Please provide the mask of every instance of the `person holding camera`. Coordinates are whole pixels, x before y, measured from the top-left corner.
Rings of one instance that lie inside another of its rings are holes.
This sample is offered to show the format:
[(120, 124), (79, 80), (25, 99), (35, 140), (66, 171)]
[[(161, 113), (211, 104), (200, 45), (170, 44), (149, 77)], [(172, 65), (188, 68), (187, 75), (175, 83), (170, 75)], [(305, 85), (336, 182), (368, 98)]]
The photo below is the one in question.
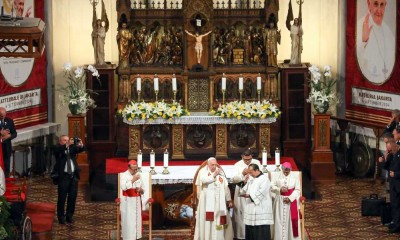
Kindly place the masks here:
[[(78, 186), (78, 182), (80, 177), (79, 173), (80, 171), (77, 162), (77, 154), (84, 151), (85, 149), (82, 142), (79, 138), (70, 138), (66, 135), (62, 135), (59, 139), (59, 143), (55, 146), (54, 153), (56, 161), (53, 170), (52, 177), (54, 184), (58, 185), (57, 215), (59, 224), (65, 224), (65, 220), (68, 223), (73, 223), (73, 217), (77, 195)], [(66, 215), (64, 210), (65, 208), (65, 203), (66, 199), (67, 201)]]

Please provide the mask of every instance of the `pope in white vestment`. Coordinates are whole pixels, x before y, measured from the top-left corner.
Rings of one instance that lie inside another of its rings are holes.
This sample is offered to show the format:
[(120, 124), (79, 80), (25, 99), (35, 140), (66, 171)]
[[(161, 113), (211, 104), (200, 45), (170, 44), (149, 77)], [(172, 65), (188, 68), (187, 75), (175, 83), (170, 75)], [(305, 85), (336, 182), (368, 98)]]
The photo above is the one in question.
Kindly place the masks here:
[(138, 168), (135, 160), (131, 160), (128, 165), (128, 170), (120, 174), (120, 187), (122, 191), (120, 198), (121, 225), (122, 237), (125, 240), (129, 240), (140, 239), (142, 236), (142, 214), (141, 216), (142, 209), (141, 196), (144, 192), (144, 184), (140, 176), (140, 173), (136, 172)]
[(200, 170), (196, 180), (196, 184), (198, 187), (198, 204), (196, 214), (196, 222), (194, 240), (233, 240), (233, 231), (230, 216), (227, 207), (227, 203), (232, 206), (231, 198), (227, 180), (224, 175), (221, 169), (217, 168), (217, 162), (215, 158), (208, 158), (208, 165)]
[(234, 208), (233, 219), (234, 239), (245, 239), (245, 235), (244, 212), (246, 199), (240, 196), (240, 190), (244, 187), (245, 183), (245, 178), (247, 177), (252, 178), (248, 171), (248, 164), (257, 164), (261, 170), (261, 165), (259, 160), (252, 158), (251, 150), (246, 150), (242, 155), (242, 159), (234, 164), (235, 170), (236, 172), (232, 179), (232, 183), (236, 184), (234, 196)]
[(245, 199), (246, 203), (244, 217), (245, 230), (246, 240), (267, 240), (271, 239), (271, 234), (270, 227), (274, 222), (272, 208), (272, 201), (270, 191), (270, 182), (267, 176), (261, 172), (257, 164), (250, 164), (248, 168), (252, 178), (248, 180), (247, 184), (243, 187), (241, 196)]
[(273, 206), (274, 214), (274, 226), (272, 230), (273, 240), (301, 240), (301, 233), (299, 213), (299, 202), (298, 204), (300, 193), (300, 180), (298, 176), (291, 173), (291, 163), (285, 162), (282, 166), (282, 171), (278, 173), (273, 173), (271, 181), (271, 190), (275, 195)]
[[(388, 25), (383, 20), (384, 15), (387, 2), (386, 0), (379, 0), (384, 4), (384, 8), (374, 6), (374, 3), (371, 3), (372, 0), (367, 0), (368, 8), (368, 13), (357, 20), (357, 58), (360, 69), (366, 79), (374, 84), (382, 84), (390, 77), (394, 67), (395, 62), (396, 46), (394, 34), (396, 29), (390, 29)], [(396, 15), (394, 14), (391, 20), (395, 22), (396, 20)]]

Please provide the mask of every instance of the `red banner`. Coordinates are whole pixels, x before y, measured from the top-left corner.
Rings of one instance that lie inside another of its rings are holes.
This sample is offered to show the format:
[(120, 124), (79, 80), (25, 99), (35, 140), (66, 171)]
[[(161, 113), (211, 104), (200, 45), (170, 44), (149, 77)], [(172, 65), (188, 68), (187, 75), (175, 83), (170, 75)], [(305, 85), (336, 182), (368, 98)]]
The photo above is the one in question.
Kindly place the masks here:
[[(0, 64), (0, 106), (7, 108), (7, 116), (13, 119), (17, 128), (21, 128), (47, 122), (47, 110), (48, 106), (47, 95), (46, 64), (46, 56), (44, 51), (42, 57), (34, 59), (18, 58), (2, 58)], [(44, 20), (44, 0), (34, 0), (34, 3), (26, 1), (24, 6), (20, 9), (24, 16), (29, 16), (33, 8), (34, 17)]]
[(394, 109), (400, 109), (400, 63), (399, 59), (400, 53), (400, 31), (398, 31), (398, 27), (400, 12), (400, 0), (379, 0), (375, 1), (369, 0), (347, 0), (346, 50), (346, 117), (359, 120), (386, 123), (388, 118), (391, 114), (390, 111)]

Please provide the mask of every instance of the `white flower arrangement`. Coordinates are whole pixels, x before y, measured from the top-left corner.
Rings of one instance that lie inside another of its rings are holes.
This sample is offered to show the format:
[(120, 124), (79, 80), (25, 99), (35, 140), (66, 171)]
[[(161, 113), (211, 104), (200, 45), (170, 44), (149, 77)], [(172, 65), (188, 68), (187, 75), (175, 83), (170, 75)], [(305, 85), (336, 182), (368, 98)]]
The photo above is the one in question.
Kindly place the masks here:
[(323, 71), (322, 75), (320, 71), (316, 65), (312, 65), (309, 69), (311, 76), (310, 85), (311, 90), (307, 102), (311, 103), (315, 105), (319, 105), (323, 104), (332, 105), (339, 103), (339, 99), (337, 95), (333, 90), (333, 88), (335, 85), (336, 81), (331, 78), (331, 66), (325, 65)]
[(128, 104), (122, 109), (118, 110), (118, 114), (126, 118), (129, 122), (136, 118), (137, 119), (143, 119), (143, 120), (147, 119), (151, 121), (157, 118), (172, 119), (178, 117), (190, 115), (190, 112), (180, 104), (175, 102), (171, 104), (163, 102), (165, 101), (159, 102), (152, 102), (148, 103), (144, 102), (136, 102), (132, 101), (132, 102)]
[(236, 101), (230, 102), (226, 104), (220, 105), (217, 110), (212, 110), (210, 113), (213, 115), (219, 116), (223, 118), (236, 118), (239, 120), (243, 118), (259, 118), (264, 119), (268, 117), (273, 117), (278, 118), (281, 112), (276, 105), (265, 100), (261, 102), (252, 102), (246, 101), (242, 104), (240, 101)]
[[(77, 105), (77, 114), (86, 113), (90, 107), (94, 108), (96, 107), (95, 102), (90, 96), (90, 93), (95, 93), (91, 90), (86, 88), (86, 77), (85, 70), (82, 66), (76, 67), (74, 71), (71, 63), (64, 63), (63, 68), (64, 75), (67, 79), (66, 86), (61, 86), (56, 90), (60, 93), (59, 96), (60, 102), (59, 107), (66, 105)], [(93, 76), (99, 79), (99, 74), (96, 68), (91, 65), (90, 64), (86, 70), (91, 72)]]

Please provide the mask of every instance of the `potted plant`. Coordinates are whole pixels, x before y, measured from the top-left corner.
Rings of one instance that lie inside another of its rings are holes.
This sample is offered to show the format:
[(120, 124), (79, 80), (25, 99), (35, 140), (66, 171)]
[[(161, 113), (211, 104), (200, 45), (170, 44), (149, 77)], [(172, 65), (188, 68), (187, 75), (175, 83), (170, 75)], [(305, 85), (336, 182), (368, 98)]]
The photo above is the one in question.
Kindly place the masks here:
[(76, 67), (73, 71), (71, 63), (65, 63), (63, 66), (64, 75), (67, 79), (66, 86), (60, 86), (57, 90), (59, 93), (60, 103), (59, 107), (66, 105), (68, 105), (71, 114), (76, 115), (86, 113), (90, 107), (94, 108), (96, 107), (95, 102), (89, 94), (94, 93), (91, 89), (86, 89), (86, 73), (85, 71), (89, 71), (94, 76), (99, 79), (99, 74), (96, 68), (91, 65), (88, 66), (86, 70), (82, 66)]
[(312, 104), (316, 112), (320, 114), (325, 114), (331, 106), (338, 104), (340, 102), (338, 97), (333, 88), (335, 85), (336, 81), (332, 79), (331, 74), (331, 67), (327, 65), (324, 67), (322, 75), (319, 69), (316, 65), (312, 65), (309, 69), (311, 77), (309, 83), (310, 81), (310, 86), (311, 90), (307, 102)]

